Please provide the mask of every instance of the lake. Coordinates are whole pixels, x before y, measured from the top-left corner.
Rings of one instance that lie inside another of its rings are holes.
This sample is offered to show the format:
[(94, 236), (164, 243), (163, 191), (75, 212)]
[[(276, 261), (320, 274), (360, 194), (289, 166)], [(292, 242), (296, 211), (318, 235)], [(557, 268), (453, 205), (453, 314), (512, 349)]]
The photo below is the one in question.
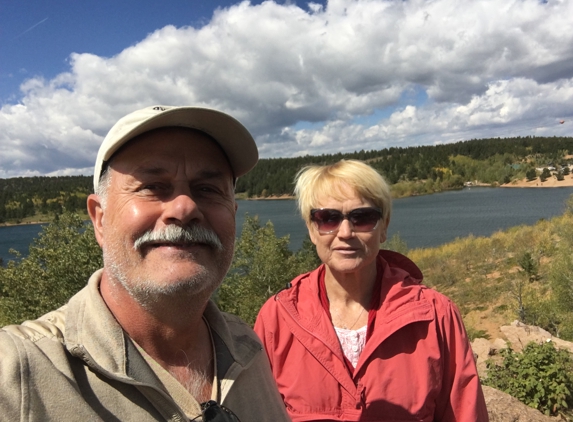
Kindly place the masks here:
[[(437, 246), (471, 234), (475, 236), (488, 236), (499, 230), (522, 224), (531, 225), (541, 219), (549, 219), (564, 212), (565, 202), (573, 192), (573, 187), (553, 188), (490, 188), (473, 187), (436, 194), (397, 199), (393, 201), (393, 211), (388, 233), (388, 238), (398, 233), (410, 249)], [(270, 220), (274, 226), (277, 236), (290, 235), (290, 246), (292, 250), (298, 250), (307, 235), (306, 229), (297, 211), (295, 202), (291, 200), (268, 200), (260, 201), (238, 200), (239, 206), (237, 218), (237, 236), (240, 235), (246, 212), (251, 216), (258, 215), (262, 225)], [(26, 255), (30, 244), (41, 230), (41, 225), (24, 225), (22, 226), (0, 227), (0, 257), (5, 262), (14, 257), (7, 252), (11, 247)]]

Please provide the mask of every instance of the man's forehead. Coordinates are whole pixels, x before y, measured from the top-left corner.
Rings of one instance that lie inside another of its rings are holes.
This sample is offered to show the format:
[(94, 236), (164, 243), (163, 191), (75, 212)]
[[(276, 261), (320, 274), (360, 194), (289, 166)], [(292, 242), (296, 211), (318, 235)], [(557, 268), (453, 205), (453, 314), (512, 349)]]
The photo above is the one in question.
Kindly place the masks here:
[(189, 151), (198, 157), (194, 158), (192, 155), (188, 154), (192, 160), (200, 161), (209, 156), (214, 157), (220, 156), (226, 163), (231, 168), (225, 153), (217, 141), (205, 133), (194, 129), (179, 127), (168, 127), (146, 132), (134, 138), (128, 142), (119, 150), (114, 155), (112, 159), (117, 156), (121, 156), (124, 151), (128, 151), (126, 155), (134, 155), (148, 158), (152, 161), (156, 158), (160, 158), (162, 154), (165, 155), (172, 154), (174, 150), (177, 155), (185, 154)]
[[(168, 176), (176, 171), (177, 164), (170, 160), (163, 160), (159, 157), (155, 157), (147, 161), (136, 163), (132, 170), (133, 173), (143, 177), (147, 176), (154, 177)], [(219, 167), (210, 166), (206, 168), (202, 168), (197, 165), (187, 163), (185, 168), (192, 170), (194, 174), (194, 177), (202, 179), (213, 179), (230, 177), (230, 169), (226, 170), (225, 166), (217, 166)]]
[(175, 139), (167, 137), (165, 142), (156, 143), (153, 139), (141, 138), (130, 145), (128, 144), (111, 159), (109, 167), (119, 173), (124, 173), (143, 178), (156, 177), (165, 177), (185, 174), (189, 177), (202, 180), (222, 178), (229, 179), (232, 183), (234, 179), (231, 168), (224, 154), (216, 144), (207, 137), (187, 142), (179, 137)]
[(204, 132), (194, 129), (182, 127), (164, 127), (142, 133), (127, 142), (117, 151), (113, 155), (110, 160), (119, 155), (126, 150), (135, 151), (142, 148), (147, 149), (151, 148), (159, 150), (168, 148), (171, 144), (178, 143), (184, 148), (193, 146), (198, 143), (205, 145), (209, 144), (216, 148), (221, 154), (226, 155), (216, 140)]

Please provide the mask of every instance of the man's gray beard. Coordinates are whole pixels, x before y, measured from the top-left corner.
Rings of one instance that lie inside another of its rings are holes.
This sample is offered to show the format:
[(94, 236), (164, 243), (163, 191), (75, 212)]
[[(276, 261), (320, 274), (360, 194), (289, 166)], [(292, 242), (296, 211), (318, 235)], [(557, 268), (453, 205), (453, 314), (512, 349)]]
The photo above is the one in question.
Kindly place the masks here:
[(188, 301), (188, 298), (205, 294), (210, 296), (221, 283), (232, 259), (232, 251), (225, 250), (218, 236), (211, 230), (198, 225), (189, 226), (184, 228), (176, 225), (170, 225), (160, 229), (147, 231), (134, 241), (134, 250), (140, 250), (144, 246), (152, 242), (175, 243), (179, 245), (204, 244), (216, 250), (214, 267), (220, 270), (224, 268), (225, 271), (222, 275), (219, 271), (210, 271), (203, 266), (195, 273), (185, 278), (166, 285), (159, 284), (154, 280), (143, 276), (128, 280), (126, 266), (129, 265), (127, 256), (123, 256), (125, 248), (117, 244), (113, 244), (103, 250), (104, 265), (111, 275), (111, 280), (114, 284), (119, 283), (130, 295), (133, 299), (146, 309), (151, 309), (154, 305), (163, 303), (167, 298), (171, 301), (178, 300)]

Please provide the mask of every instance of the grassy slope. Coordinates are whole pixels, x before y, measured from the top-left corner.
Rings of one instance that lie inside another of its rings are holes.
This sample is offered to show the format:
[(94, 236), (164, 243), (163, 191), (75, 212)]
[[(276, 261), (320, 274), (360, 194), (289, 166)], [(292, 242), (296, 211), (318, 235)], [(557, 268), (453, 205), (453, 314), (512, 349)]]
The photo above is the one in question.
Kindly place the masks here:
[[(469, 332), (484, 331), (492, 338), (500, 337), (499, 327), (510, 323), (519, 317), (517, 295), (521, 286), (526, 309), (536, 306), (536, 302), (548, 298), (551, 294), (552, 265), (559, 257), (569, 253), (572, 243), (573, 214), (568, 213), (550, 220), (541, 220), (533, 226), (518, 226), (504, 231), (498, 232), (487, 238), (469, 236), (435, 248), (417, 249), (408, 252), (408, 256), (419, 265), (425, 277), (425, 283), (448, 296), (459, 306)], [(530, 281), (528, 276), (519, 264), (519, 259), (526, 253), (530, 253), (538, 267), (536, 279)]]

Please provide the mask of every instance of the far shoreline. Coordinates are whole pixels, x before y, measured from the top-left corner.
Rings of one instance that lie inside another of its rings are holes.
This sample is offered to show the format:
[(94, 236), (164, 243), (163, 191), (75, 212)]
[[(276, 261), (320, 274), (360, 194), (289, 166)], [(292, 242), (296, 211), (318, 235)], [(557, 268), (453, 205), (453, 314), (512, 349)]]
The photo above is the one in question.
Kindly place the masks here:
[(50, 224), (52, 222), (49, 220), (45, 221), (31, 221), (19, 223), (12, 222), (8, 222), (0, 223), (0, 228), (5, 227), (19, 226), (32, 225)]
[(537, 178), (531, 181), (527, 181), (527, 179), (523, 179), (519, 181), (513, 181), (507, 184), (498, 185), (499, 187), (518, 188), (548, 188), (569, 187), (573, 187), (573, 175), (569, 175), (559, 182), (555, 176), (551, 177), (542, 182)]
[[(548, 188), (573, 187), (573, 174), (566, 177), (562, 181), (558, 181), (555, 176), (553, 176), (542, 183), (538, 178), (532, 181), (527, 181), (527, 179), (515, 180), (506, 184), (501, 184), (469, 183), (463, 187), (491, 187), (495, 188), (499, 187), (504, 188)], [(244, 198), (240, 195), (236, 196), (236, 200), (255, 201), (280, 200), (292, 200), (297, 199), (292, 195), (286, 195), (259, 197), (252, 197)], [(28, 221), (20, 223), (8, 222), (0, 223), (0, 228), (5, 227), (32, 225), (50, 224), (53, 220), (33, 221)]]

